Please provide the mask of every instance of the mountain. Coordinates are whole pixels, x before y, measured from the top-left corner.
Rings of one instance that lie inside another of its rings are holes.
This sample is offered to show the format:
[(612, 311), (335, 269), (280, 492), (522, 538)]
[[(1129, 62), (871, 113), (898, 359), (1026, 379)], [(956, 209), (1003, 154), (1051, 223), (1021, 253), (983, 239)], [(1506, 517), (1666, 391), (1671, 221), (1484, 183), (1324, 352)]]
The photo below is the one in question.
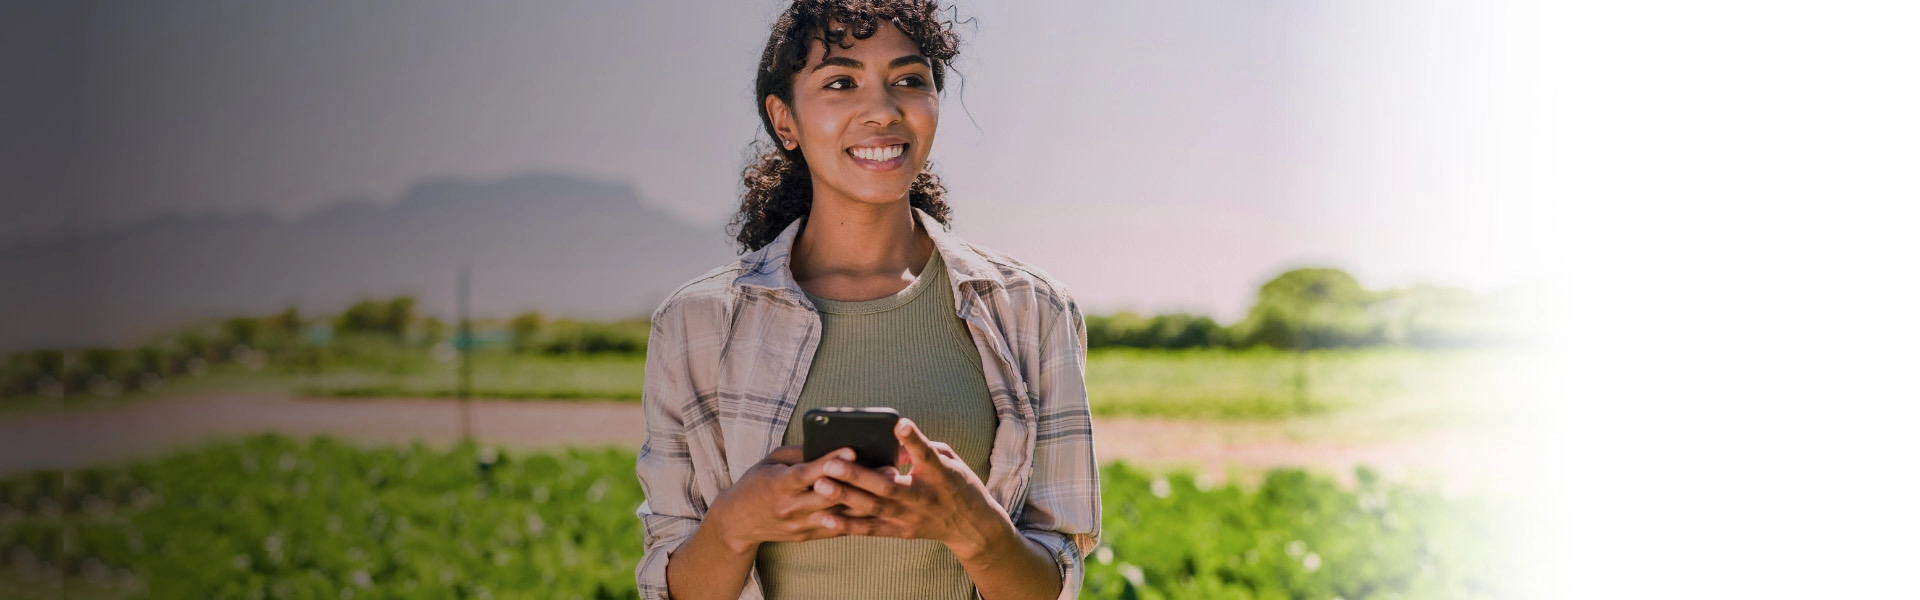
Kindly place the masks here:
[(406, 294), (418, 297), (420, 311), (451, 317), (456, 314), (458, 269), (463, 257), (471, 266), (471, 307), (475, 316), (505, 316), (523, 310), (598, 319), (645, 316), (679, 285), (709, 269), (737, 258), (721, 226), (689, 223), (645, 203), (631, 187), (548, 173), (531, 173), (488, 182), (441, 180), (417, 184), (391, 204), (354, 199), (288, 222), (263, 214), (157, 217), (120, 230), (0, 248), (0, 352), (27, 348), (130, 344), (202, 317), (268, 314), (296, 305), (305, 314), (335, 314), (356, 300)]

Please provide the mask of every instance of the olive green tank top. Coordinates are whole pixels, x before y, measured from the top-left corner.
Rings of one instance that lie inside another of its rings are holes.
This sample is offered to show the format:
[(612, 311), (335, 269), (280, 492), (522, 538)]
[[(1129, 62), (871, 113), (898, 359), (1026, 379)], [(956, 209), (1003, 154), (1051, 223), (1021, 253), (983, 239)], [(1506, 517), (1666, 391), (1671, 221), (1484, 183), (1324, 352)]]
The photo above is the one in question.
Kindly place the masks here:
[[(998, 420), (985, 379), (981, 357), (964, 322), (956, 314), (948, 273), (937, 250), (917, 278), (895, 295), (866, 301), (835, 301), (807, 294), (821, 314), (823, 333), (781, 445), (802, 445), (802, 415), (809, 409), (830, 406), (887, 406), (918, 424), (931, 440), (948, 443), (983, 482), (989, 477), (990, 453)], [(955, 556), (940, 541), (861, 536), (843, 536), (795, 543), (769, 542), (760, 545), (755, 566), (768, 600), (855, 599), (973, 599), (975, 587)]]

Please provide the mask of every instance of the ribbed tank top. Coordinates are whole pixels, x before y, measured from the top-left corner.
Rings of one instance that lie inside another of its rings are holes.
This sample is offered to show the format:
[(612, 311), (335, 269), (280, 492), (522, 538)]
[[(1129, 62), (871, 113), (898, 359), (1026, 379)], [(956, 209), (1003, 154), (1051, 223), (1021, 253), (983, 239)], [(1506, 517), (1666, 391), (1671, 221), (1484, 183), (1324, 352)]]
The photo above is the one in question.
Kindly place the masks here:
[[(802, 415), (809, 409), (830, 406), (886, 406), (915, 421), (932, 440), (948, 443), (983, 482), (988, 479), (990, 454), (998, 420), (987, 386), (980, 355), (963, 320), (957, 316), (944, 259), (935, 251), (918, 277), (898, 294), (866, 301), (835, 301), (807, 294), (822, 316), (823, 334), (781, 445), (802, 445)], [(861, 536), (843, 536), (795, 543), (769, 542), (760, 545), (755, 566), (769, 600), (912, 599), (972, 600), (975, 588), (955, 556), (940, 541)]]

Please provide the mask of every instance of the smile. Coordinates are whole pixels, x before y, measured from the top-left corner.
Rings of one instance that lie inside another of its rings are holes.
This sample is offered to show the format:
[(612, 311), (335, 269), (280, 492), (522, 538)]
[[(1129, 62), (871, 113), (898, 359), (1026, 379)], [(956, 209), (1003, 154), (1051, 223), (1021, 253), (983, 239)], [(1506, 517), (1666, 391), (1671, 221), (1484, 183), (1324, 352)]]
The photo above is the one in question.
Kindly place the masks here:
[(889, 146), (873, 147), (856, 147), (847, 149), (846, 152), (854, 161), (858, 165), (869, 170), (878, 171), (887, 171), (900, 167), (905, 161), (905, 151), (908, 144), (898, 144)]

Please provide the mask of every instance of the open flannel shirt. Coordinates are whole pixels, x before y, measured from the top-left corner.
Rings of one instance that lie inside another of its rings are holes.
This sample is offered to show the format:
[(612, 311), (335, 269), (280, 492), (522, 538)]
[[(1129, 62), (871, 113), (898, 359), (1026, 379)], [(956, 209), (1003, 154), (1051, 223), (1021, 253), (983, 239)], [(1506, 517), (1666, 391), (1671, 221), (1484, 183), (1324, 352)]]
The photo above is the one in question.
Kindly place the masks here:
[[(793, 277), (787, 262), (804, 215), (766, 246), (695, 278), (678, 289), (652, 314), (642, 398), (647, 434), (635, 467), (646, 498), (636, 512), (642, 523), (644, 554), (634, 573), (643, 599), (668, 600), (666, 572), (670, 553), (692, 536), (714, 499), (780, 443), (821, 337), (822, 320)], [(1039, 268), (957, 238), (919, 208), (913, 208), (948, 267), (958, 316), (965, 320), (980, 354), (998, 419), (987, 489), (1024, 535), (1050, 549), (1063, 577), (1062, 600), (1077, 597), (1084, 580), (1084, 559), (1101, 539), (1100, 487), (1085, 377), (1086, 335), (1083, 314), (1064, 287)], [(751, 571), (741, 598), (759, 600), (765, 597), (757, 574)]]

